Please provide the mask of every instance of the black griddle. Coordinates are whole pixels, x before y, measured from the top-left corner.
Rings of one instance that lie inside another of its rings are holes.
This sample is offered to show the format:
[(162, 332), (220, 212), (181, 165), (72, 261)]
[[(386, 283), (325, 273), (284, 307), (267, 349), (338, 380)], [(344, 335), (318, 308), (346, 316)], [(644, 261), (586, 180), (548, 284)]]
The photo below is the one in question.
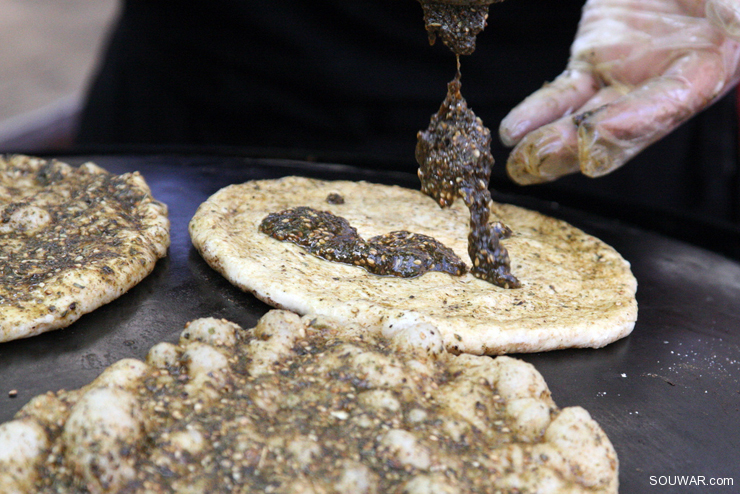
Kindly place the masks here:
[[(517, 195), (500, 194), (494, 198), (538, 210), (566, 220), (612, 245), (630, 262), (638, 282), (639, 317), (632, 335), (599, 350), (568, 350), (516, 356), (533, 364), (544, 376), (559, 407), (579, 405), (587, 409), (607, 433), (620, 456), (620, 492), (740, 492), (740, 261), (609, 216), (564, 207), (551, 201)], [(150, 346), (161, 341), (176, 342), (186, 321), (207, 315), (231, 320), (249, 329), (270, 308), (252, 296), (239, 291), (207, 265), (191, 245), (186, 226), (198, 206), (220, 188), (235, 183), (294, 174), (327, 179), (351, 179), (418, 187), (416, 178), (409, 174), (299, 161), (199, 155), (104, 155), (62, 157), (63, 161), (75, 164), (90, 160), (115, 173), (139, 170), (145, 177), (155, 197), (169, 205), (172, 243), (167, 258), (160, 260), (151, 275), (120, 298), (83, 317), (68, 328), (23, 340), (0, 344), (0, 421), (9, 420), (32, 397), (47, 391), (78, 388), (94, 379), (105, 367), (124, 357), (144, 358)], [(676, 480), (674, 476), (697, 476), (695, 480), (731, 479), (733, 486), (660, 486)], [(737, 231), (706, 226), (716, 245), (718, 234), (730, 242), (738, 240)], [(682, 229), (701, 239), (702, 226), (685, 223)]]

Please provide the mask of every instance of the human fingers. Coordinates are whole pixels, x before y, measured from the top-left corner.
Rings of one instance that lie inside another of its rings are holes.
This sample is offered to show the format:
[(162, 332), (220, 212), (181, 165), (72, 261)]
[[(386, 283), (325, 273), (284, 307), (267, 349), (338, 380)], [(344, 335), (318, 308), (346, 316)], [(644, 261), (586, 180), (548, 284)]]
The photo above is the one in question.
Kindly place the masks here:
[(707, 0), (705, 7), (707, 17), (713, 24), (719, 28), (728, 36), (736, 40), (740, 40), (740, 3), (736, 0)]
[(578, 124), (578, 158), (581, 172), (588, 176), (597, 177), (608, 173), (621, 166), (645, 148), (665, 136), (686, 120), (718, 98), (728, 87), (726, 69), (719, 54), (712, 52), (691, 52), (678, 59), (664, 75), (654, 78), (613, 102), (581, 115), (576, 120)]
[(514, 146), (526, 135), (538, 128), (571, 113), (580, 107), (594, 95), (598, 89), (590, 70), (583, 70), (576, 68), (569, 68), (554, 80), (533, 93), (513, 109), (502, 121), (499, 128), (500, 139), (506, 146)]
[(551, 181), (568, 174), (578, 172), (580, 168), (578, 157), (578, 126), (574, 121), (578, 116), (608, 104), (623, 95), (623, 91), (616, 87), (609, 86), (601, 89), (591, 99), (578, 109), (575, 116), (565, 116), (556, 121), (536, 129), (525, 136), (511, 152), (507, 161), (507, 174), (516, 182), (522, 185), (534, 184)]

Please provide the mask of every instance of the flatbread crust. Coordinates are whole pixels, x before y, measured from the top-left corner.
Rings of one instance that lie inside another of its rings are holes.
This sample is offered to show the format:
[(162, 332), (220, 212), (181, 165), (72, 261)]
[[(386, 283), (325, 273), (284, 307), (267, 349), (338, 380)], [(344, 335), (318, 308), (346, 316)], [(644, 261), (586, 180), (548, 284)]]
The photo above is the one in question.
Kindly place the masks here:
[(493, 492), (584, 493), (617, 493), (618, 459), (610, 440), (582, 407), (557, 408), (541, 375), (531, 365), (509, 357), (454, 356), (444, 350), (440, 334), (428, 324), (413, 325), (386, 338), (352, 327), (337, 327), (318, 316), (301, 317), (285, 311), (271, 311), (249, 332), (228, 321), (206, 318), (188, 323), (177, 344), (159, 343), (150, 350), (145, 362), (126, 358), (109, 367), (93, 382), (81, 389), (40, 395), (25, 405), (12, 421), (0, 425), (0, 491), (48, 493), (114, 492), (158, 494), (163, 493), (402, 494), (487, 494)]
[(90, 162), (75, 168), (64, 163), (23, 156), (14, 156), (0, 161), (0, 342), (32, 336), (69, 325), (81, 316), (122, 295), (151, 272), (158, 258), (165, 256), (170, 240), (166, 206), (152, 198), (149, 188), (139, 173), (127, 173), (119, 176), (111, 174)]
[[(515, 232), (504, 244), (510, 253), (512, 273), (523, 283), (520, 289), (502, 289), (469, 275), (458, 277), (432, 271), (414, 279), (374, 276), (361, 268), (322, 260), (306, 253), (302, 247), (273, 239), (257, 230), (265, 215), (301, 205), (327, 211), (347, 219), (364, 239), (400, 229), (432, 236), (467, 260), (468, 211), (459, 200), (450, 209), (441, 209), (432, 199), (417, 191), (365, 182), (325, 181), (299, 177), (287, 177), (277, 180), (254, 181), (223, 188), (201, 205), (189, 224), (192, 243), (210, 265), (237, 286), (273, 306), (305, 314), (318, 314), (384, 332), (418, 322), (428, 322), (440, 330), (449, 351), (483, 354), (542, 351), (572, 347), (601, 347), (631, 333), (637, 317), (636, 283), (628, 262), (607, 244), (562, 221), (512, 205), (493, 203), (492, 221), (501, 220)], [(329, 204), (327, 196), (333, 193), (343, 197), (344, 204)]]

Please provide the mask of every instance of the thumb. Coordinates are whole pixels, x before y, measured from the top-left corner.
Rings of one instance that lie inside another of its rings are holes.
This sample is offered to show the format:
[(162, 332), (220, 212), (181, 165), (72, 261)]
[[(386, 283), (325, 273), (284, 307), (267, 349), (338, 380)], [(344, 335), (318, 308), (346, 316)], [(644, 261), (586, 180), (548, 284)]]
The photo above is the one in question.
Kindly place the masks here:
[(706, 0), (705, 10), (707, 18), (727, 36), (733, 39), (740, 41), (740, 3), (736, 0)]

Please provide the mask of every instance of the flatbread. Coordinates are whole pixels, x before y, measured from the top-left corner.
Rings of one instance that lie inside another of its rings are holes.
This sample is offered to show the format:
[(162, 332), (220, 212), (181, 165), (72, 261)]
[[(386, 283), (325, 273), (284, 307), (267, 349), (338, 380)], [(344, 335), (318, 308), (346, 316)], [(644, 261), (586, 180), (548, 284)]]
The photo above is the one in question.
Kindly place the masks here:
[(145, 363), (131, 358), (117, 362), (84, 389), (45, 394), (32, 399), (10, 422), (0, 425), (0, 492), (74, 493), (95, 492), (155, 493), (412, 494), (479, 494), (495, 492), (582, 493), (617, 493), (618, 459), (610, 441), (587, 411), (577, 406), (558, 410), (542, 377), (531, 365), (508, 357), (455, 356), (445, 352), (439, 332), (426, 324), (413, 325), (384, 338), (353, 327), (340, 328), (320, 317), (301, 317), (285, 311), (271, 311), (249, 332), (225, 320), (206, 318), (188, 323), (177, 344), (161, 343), (150, 349)]
[[(288, 177), (277, 180), (254, 181), (223, 188), (201, 205), (189, 224), (192, 242), (206, 261), (235, 285), (275, 307), (306, 314), (319, 314), (380, 332), (421, 321), (439, 328), (449, 351), (477, 354), (497, 354), (541, 351), (572, 347), (601, 347), (631, 333), (637, 317), (636, 282), (628, 262), (607, 244), (564, 222), (532, 211), (506, 204), (492, 204), (492, 221), (500, 220), (514, 231), (511, 238), (503, 242), (510, 255), (512, 273), (523, 285), (517, 289), (500, 288), (467, 274), (461, 277), (432, 271), (414, 279), (372, 275), (360, 267), (327, 261), (308, 254), (302, 247), (275, 239), (258, 231), (259, 224), (267, 214), (299, 206), (328, 211), (347, 220), (365, 238), (400, 230), (429, 235), (455, 251), (461, 259), (467, 260), (468, 209), (459, 201), (444, 210), (419, 191), (364, 182), (324, 181), (298, 177)], [(326, 200), (330, 193), (343, 197), (343, 204), (332, 204)]]
[(151, 272), (157, 259), (165, 256), (170, 240), (166, 206), (152, 198), (149, 188), (139, 173), (127, 173), (119, 176), (111, 174), (90, 162), (75, 168), (64, 163), (23, 156), (14, 156), (0, 161), (0, 342), (32, 336), (69, 325), (81, 316), (122, 295)]

